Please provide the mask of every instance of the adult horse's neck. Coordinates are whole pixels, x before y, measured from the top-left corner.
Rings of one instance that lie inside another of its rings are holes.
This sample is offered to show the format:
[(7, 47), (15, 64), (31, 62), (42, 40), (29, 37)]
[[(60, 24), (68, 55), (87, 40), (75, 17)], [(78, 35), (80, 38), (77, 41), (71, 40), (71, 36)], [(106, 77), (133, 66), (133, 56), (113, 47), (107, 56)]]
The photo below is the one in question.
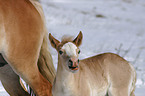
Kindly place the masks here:
[[(75, 92), (74, 87), (76, 84), (75, 80), (74, 76), (75, 78), (75, 74), (71, 72), (67, 71), (63, 65), (64, 63), (60, 56), (58, 56), (58, 63), (57, 72), (53, 87), (53, 94), (56, 94), (53, 96), (58, 96), (57, 93), (61, 94), (59, 93), (62, 92), (62, 94), (67, 94), (63, 96), (70, 96), (70, 92), (69, 91), (73, 92), (72, 91), (74, 90)], [(59, 96), (61, 96), (60, 94)], [(58, 92), (55, 92), (56, 91)]]

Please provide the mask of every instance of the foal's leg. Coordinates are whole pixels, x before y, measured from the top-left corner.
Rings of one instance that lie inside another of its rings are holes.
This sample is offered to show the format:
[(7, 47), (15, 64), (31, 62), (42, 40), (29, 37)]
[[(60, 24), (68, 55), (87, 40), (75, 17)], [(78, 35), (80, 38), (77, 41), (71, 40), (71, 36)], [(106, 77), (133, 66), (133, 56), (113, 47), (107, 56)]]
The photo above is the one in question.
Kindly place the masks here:
[(115, 88), (110, 88), (108, 93), (109, 95), (110, 96), (130, 96), (128, 92), (128, 88), (119, 88), (121, 89)]
[(26, 91), (25, 92), (20, 83), (20, 79), (18, 75), (13, 71), (11, 67), (7, 64), (8, 65), (2, 66), (4, 67), (0, 67), (0, 79), (5, 89), (10, 95), (11, 96), (30, 96)]

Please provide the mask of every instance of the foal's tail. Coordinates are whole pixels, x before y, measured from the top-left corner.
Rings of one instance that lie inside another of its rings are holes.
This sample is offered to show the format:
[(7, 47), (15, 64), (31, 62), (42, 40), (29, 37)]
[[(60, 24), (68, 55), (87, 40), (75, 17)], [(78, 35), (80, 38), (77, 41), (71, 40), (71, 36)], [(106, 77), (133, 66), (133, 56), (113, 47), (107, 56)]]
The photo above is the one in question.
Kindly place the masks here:
[(55, 72), (56, 74), (52, 59), (51, 55), (49, 51), (48, 44), (48, 37), (47, 39), (48, 35), (46, 31), (45, 37), (44, 35), (43, 42), (41, 48), (39, 57), (38, 62), (38, 67), (42, 75), (43, 75), (52, 85), (55, 77)]

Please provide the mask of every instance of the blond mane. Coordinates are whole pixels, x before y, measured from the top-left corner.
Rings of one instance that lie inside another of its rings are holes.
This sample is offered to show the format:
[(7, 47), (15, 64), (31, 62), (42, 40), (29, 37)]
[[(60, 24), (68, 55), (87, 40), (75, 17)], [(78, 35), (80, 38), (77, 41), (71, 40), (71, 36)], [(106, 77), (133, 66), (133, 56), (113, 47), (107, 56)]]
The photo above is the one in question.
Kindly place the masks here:
[(75, 36), (64, 35), (61, 39), (61, 43), (64, 44), (70, 42), (72, 42), (74, 37)]

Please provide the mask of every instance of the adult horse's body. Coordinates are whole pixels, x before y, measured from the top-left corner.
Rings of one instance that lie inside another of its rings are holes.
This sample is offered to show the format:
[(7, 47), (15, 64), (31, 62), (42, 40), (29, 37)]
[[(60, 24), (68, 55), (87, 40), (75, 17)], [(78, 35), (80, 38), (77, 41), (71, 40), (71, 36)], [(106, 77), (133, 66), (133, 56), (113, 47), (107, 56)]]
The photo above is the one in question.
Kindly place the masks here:
[(50, 34), (49, 37), (52, 46), (57, 50), (58, 54), (58, 67), (56, 77), (56, 79), (53, 86), (53, 96), (109, 96), (134, 96), (135, 85), (136, 77), (136, 73), (132, 65), (121, 57), (115, 54), (111, 53), (106, 53), (98, 55), (82, 60), (79, 61), (78, 56), (80, 52), (78, 46), (80, 46), (82, 39), (82, 34), (80, 31), (80, 34), (73, 40), (69, 40), (65, 39), (60, 42), (56, 39)]
[(20, 76), (24, 79), (26, 83), (30, 85), (30, 86), (38, 96), (51, 96), (51, 84), (53, 81), (55, 74), (55, 70), (53, 64), (51, 60), (51, 56), (49, 53), (47, 43), (48, 45), (47, 38), (47, 32), (45, 26), (43, 14), (41, 7), (38, 3), (32, 0), (0, 0), (0, 52), (4, 58), (8, 63), (9, 64), (3, 63), (1, 63), (0, 72), (0, 79), (7, 92), (12, 96), (28, 96), (29, 94), (25, 91), (23, 89), (20, 84), (19, 80), (19, 76)]

